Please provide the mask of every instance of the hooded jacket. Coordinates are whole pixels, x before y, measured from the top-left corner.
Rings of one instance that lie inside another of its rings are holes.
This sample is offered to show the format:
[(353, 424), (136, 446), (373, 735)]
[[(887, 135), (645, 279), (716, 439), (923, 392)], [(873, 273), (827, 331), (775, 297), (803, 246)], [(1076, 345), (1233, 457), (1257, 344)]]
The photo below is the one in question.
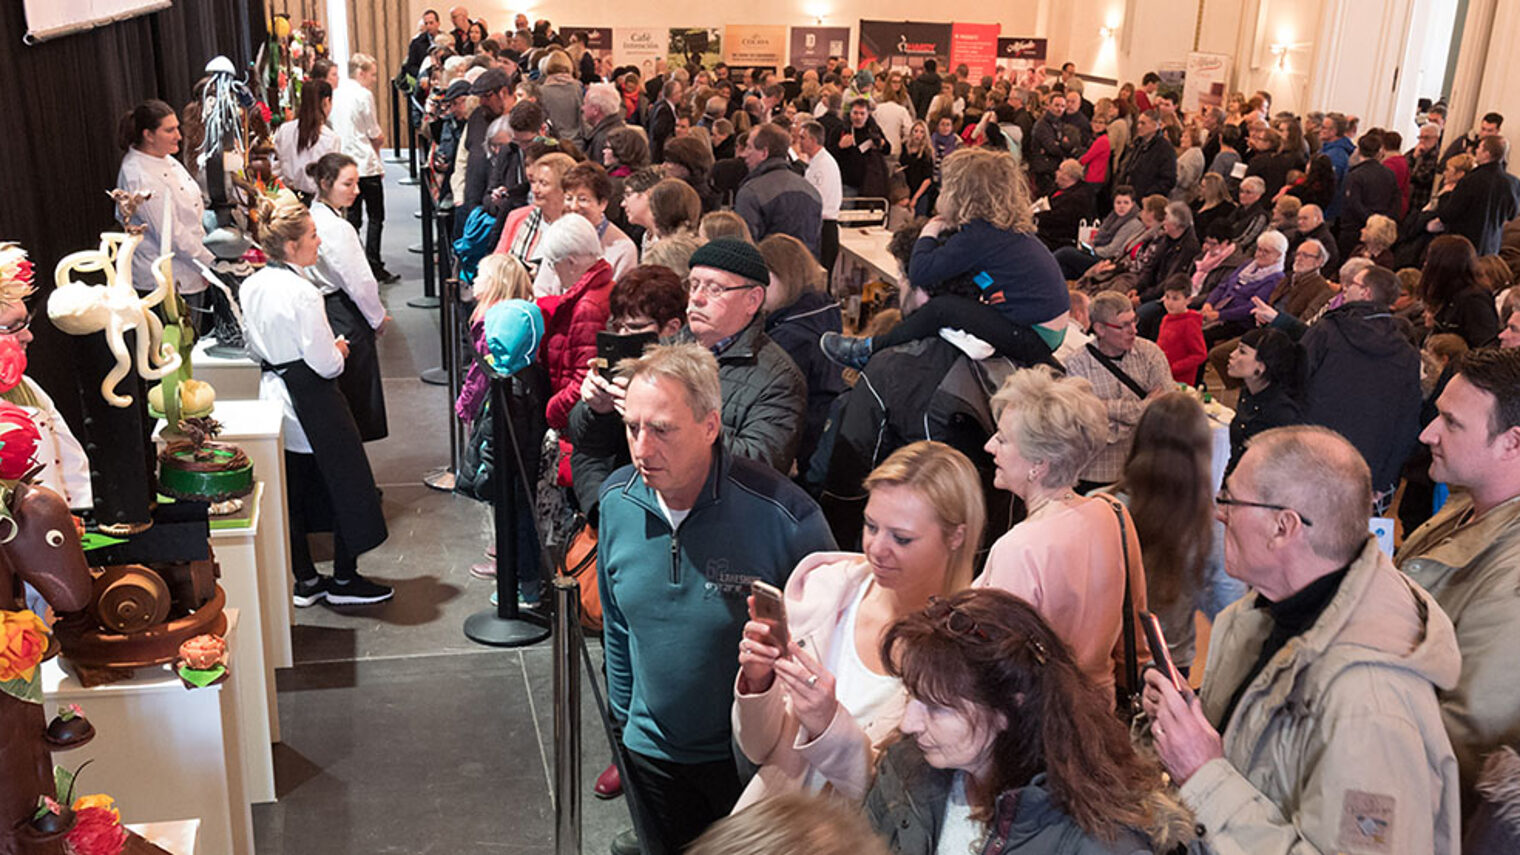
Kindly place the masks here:
[(767, 336), (787, 353), (803, 374), (806, 388), (806, 410), (797, 458), (800, 470), (806, 468), (825, 425), (833, 400), (846, 389), (840, 367), (826, 358), (818, 345), (823, 332), (838, 332), (842, 330), (842, 316), (838, 303), (823, 293), (809, 291), (802, 294), (790, 305), (766, 316), (764, 327)]
[(1244, 691), (1229, 722), (1220, 720), (1234, 692), (1250, 671), (1274, 624), (1270, 613), (1248, 596), (1229, 606), (1215, 621), (1201, 694), (1202, 711), (1222, 734), (1224, 756), (1205, 763), (1181, 787), (1180, 794), (1203, 828), (1203, 842), (1220, 855), (1337, 852), (1455, 855), (1459, 850), (1458, 768), (1442, 722), (1435, 689), (1455, 686), (1461, 660), (1452, 623), (1430, 595), (1401, 576), (1369, 536), (1324, 612), (1306, 632), (1292, 638), (1268, 661)]
[(1520, 682), (1514, 678), (1514, 667), (1520, 660), (1520, 497), (1510, 499), (1463, 527), (1458, 524), (1473, 508), (1472, 498), (1464, 491), (1457, 491), (1436, 515), (1407, 537), (1395, 558), (1400, 569), (1432, 595), (1455, 624), (1457, 642), (1462, 652), (1462, 670), (1455, 686), (1441, 693), (1442, 715), (1461, 768), (1465, 809), (1475, 806), (1471, 791), (1487, 754), (1502, 745), (1520, 745)]
[[(736, 679), (732, 715), (734, 734), (741, 752), (761, 767), (736, 804), (735, 811), (776, 794), (801, 790), (811, 769), (820, 771), (836, 793), (854, 802), (864, 798), (877, 752), (898, 727), (907, 697), (902, 691), (881, 707), (871, 721), (858, 722), (838, 700), (834, 718), (822, 734), (804, 734), (791, 707), (791, 699), (778, 679), (764, 692), (745, 695)], [(789, 578), (785, 593), (786, 614), (792, 637), (818, 661), (827, 663), (836, 631), (863, 586), (873, 577), (869, 563), (858, 553), (823, 552), (807, 556)]]
[(1373, 490), (1380, 491), (1396, 486), (1404, 462), (1413, 451), (1421, 428), (1420, 355), (1398, 326), (1392, 313), (1367, 301), (1357, 301), (1327, 312), (1302, 335), (1307, 379), (1302, 397), (1305, 423), (1327, 426), (1344, 435), (1362, 454), (1371, 470)]
[[(1186, 829), (1190, 824), (1185, 810), (1158, 793), (1154, 798), (1158, 826), (1144, 834), (1134, 830), (1120, 835), (1114, 843), (1105, 843), (1088, 835), (1065, 813), (1055, 805), (1042, 772), (1027, 785), (998, 795), (985, 846), (975, 855), (1150, 855), (1187, 841)], [(876, 779), (866, 799), (865, 809), (874, 829), (887, 840), (890, 850), (901, 855), (935, 855), (955, 772), (930, 767), (913, 739), (906, 738), (886, 748), (878, 767)]]

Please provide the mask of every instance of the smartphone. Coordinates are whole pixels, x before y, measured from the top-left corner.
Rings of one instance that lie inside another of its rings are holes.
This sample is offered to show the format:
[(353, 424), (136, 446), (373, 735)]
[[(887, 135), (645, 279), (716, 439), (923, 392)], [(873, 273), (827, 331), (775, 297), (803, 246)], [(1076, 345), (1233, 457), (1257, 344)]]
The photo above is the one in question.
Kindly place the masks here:
[(1175, 690), (1180, 694), (1187, 695), (1186, 684), (1173, 661), (1159, 620), (1155, 614), (1147, 611), (1140, 613), (1140, 618), (1154, 663), (1167, 674)]
[(597, 332), (597, 369), (605, 379), (611, 379), (618, 363), (625, 358), (637, 358), (642, 356), (646, 347), (657, 342), (659, 336), (654, 332), (618, 334), (606, 330)]
[(782, 591), (774, 586), (759, 580), (754, 580), (751, 587), (757, 619), (768, 622), (771, 626), (772, 643), (785, 655), (789, 642), (789, 634)]

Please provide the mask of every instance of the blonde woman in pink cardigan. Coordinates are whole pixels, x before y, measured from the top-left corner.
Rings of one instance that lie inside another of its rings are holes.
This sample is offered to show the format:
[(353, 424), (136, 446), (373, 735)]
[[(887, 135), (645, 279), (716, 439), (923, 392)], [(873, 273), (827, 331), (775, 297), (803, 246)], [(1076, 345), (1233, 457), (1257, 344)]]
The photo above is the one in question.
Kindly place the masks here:
[(761, 768), (736, 804), (736, 811), (779, 792), (831, 790), (856, 802), (865, 796), (878, 747), (897, 729), (905, 703), (903, 687), (880, 660), (880, 640), (896, 619), (922, 609), (931, 599), (966, 588), (972, 579), (974, 557), (985, 523), (985, 503), (976, 469), (964, 455), (941, 442), (921, 441), (900, 448), (868, 476), (861, 553), (817, 553), (806, 558), (791, 575), (784, 594), (790, 642), (785, 652), (775, 646), (769, 622), (755, 618), (753, 602), (740, 646), (733, 715), (734, 730), (740, 749)]
[[(1121, 504), (1102, 496), (1082, 497), (1074, 490), (1080, 471), (1108, 444), (1109, 422), (1105, 406), (1087, 379), (1069, 376), (1058, 379), (1048, 367), (1040, 366), (1015, 372), (992, 399), (999, 426), (985, 447), (996, 463), (994, 485), (1018, 495), (1027, 507), (1027, 517), (995, 541), (976, 587), (992, 587), (1007, 591), (1031, 604), (1071, 649), (1078, 666), (1094, 684), (1112, 694), (1124, 657), (1122, 635), (1126, 550), (1128, 554), (1132, 607), (1137, 613), (1146, 608), (1146, 584), (1134, 524)], [(1137, 644), (1137, 656), (1146, 657), (1143, 638)], [(1120, 394), (1133, 394), (1121, 386)]]

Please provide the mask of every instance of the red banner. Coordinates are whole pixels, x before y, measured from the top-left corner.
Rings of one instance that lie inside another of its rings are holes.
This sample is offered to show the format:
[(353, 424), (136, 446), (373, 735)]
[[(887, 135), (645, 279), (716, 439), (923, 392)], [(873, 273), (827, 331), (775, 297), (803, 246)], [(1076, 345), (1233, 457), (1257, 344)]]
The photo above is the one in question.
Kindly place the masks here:
[(969, 69), (969, 79), (975, 83), (984, 75), (992, 75), (995, 70), (1000, 24), (978, 24), (954, 23), (952, 30), (950, 64), (952, 70), (965, 63)]

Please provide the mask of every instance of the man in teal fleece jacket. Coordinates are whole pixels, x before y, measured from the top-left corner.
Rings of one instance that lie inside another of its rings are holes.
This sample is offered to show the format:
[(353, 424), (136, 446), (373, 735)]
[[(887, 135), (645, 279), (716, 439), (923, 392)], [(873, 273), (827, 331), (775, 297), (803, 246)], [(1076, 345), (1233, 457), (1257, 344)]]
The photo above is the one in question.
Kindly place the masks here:
[(598, 571), (603, 608), (605, 661), (612, 713), (622, 726), (632, 790), (647, 853), (678, 853), (712, 822), (729, 813), (741, 790), (731, 748), (730, 710), (740, 634), (748, 615), (746, 598), (756, 578), (782, 588), (791, 570), (808, 554), (837, 547), (818, 505), (793, 483), (766, 465), (730, 455), (722, 446), (721, 395), (717, 363), (710, 351), (694, 343), (652, 348), (627, 371), (624, 417), (633, 464), (615, 471), (604, 483), (599, 506)]

